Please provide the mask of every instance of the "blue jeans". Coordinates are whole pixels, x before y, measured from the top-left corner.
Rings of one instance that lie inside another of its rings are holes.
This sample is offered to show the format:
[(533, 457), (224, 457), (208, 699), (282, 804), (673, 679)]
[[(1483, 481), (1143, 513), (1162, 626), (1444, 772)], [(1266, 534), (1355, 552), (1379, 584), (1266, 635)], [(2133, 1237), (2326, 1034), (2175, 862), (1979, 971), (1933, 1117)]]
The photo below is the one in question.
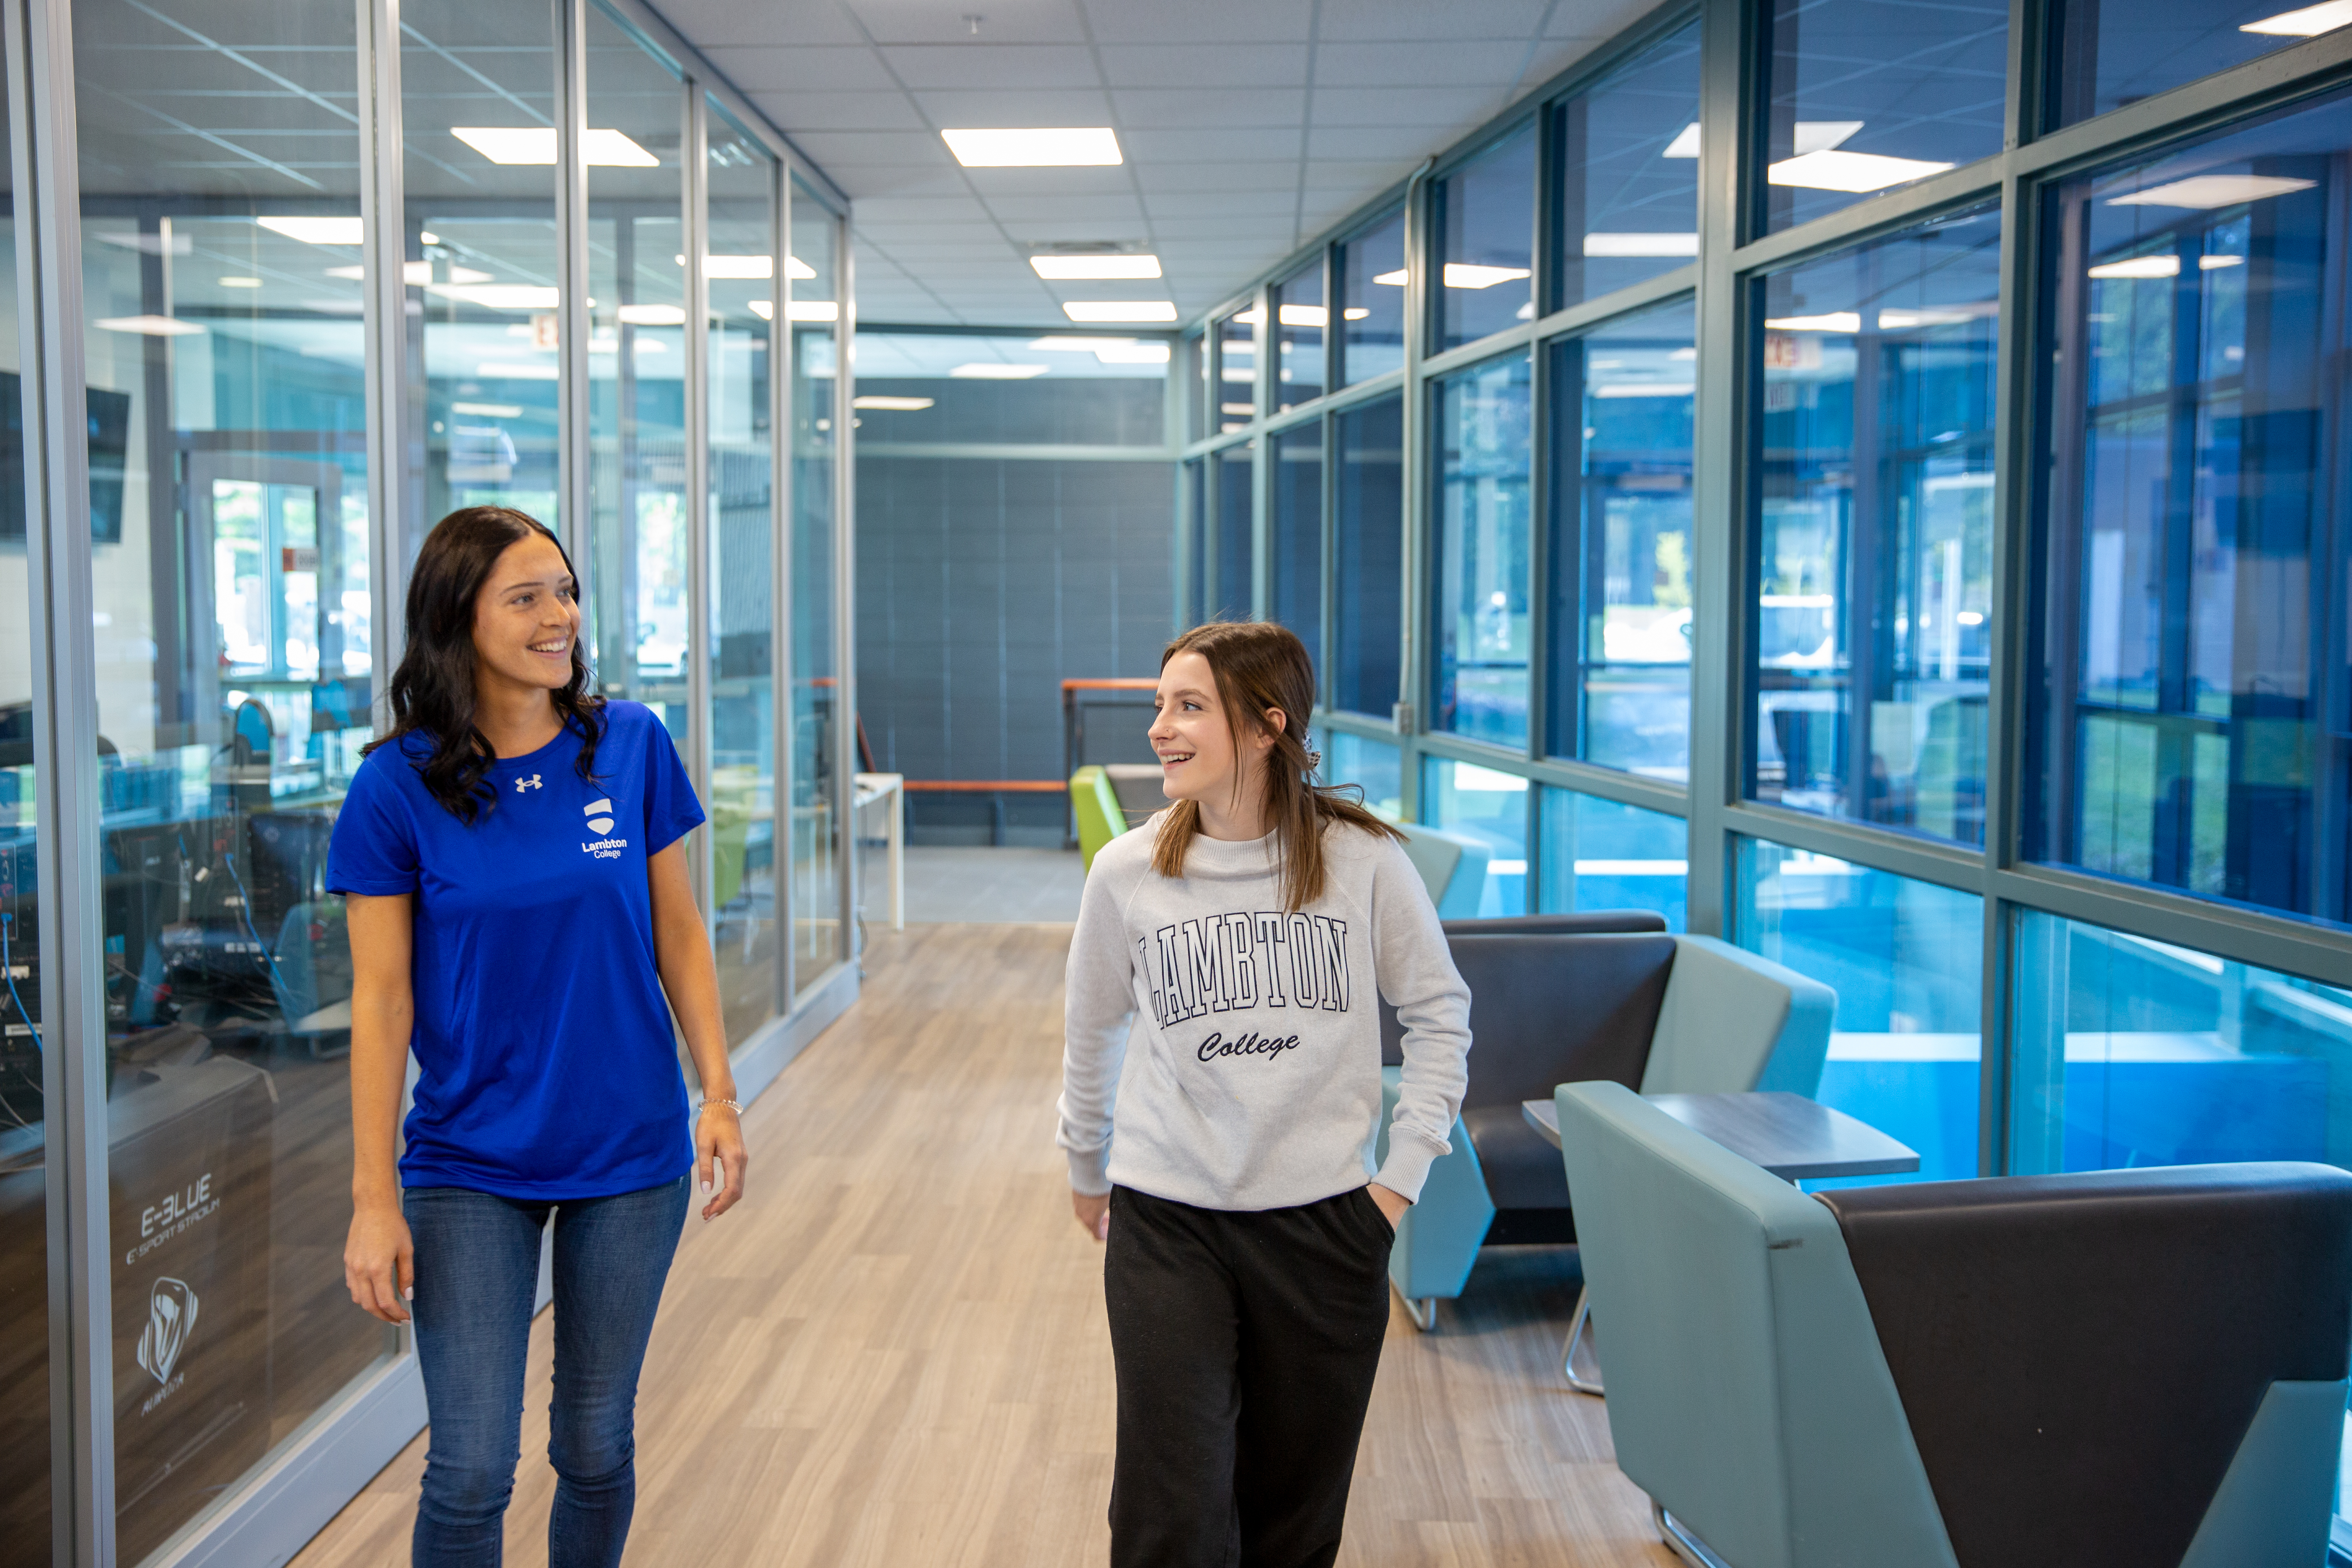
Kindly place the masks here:
[(635, 1509), (634, 1405), (644, 1354), (688, 1204), (688, 1180), (685, 1175), (665, 1185), (612, 1196), (555, 1203), (519, 1201), (454, 1187), (409, 1189), (402, 1198), (415, 1248), (413, 1324), (431, 1420), (427, 1460), (412, 1546), (415, 1568), (499, 1568), (505, 1516), (518, 1463), (528, 1343), (543, 1228), (552, 1209), (554, 1347), (550, 1460), (559, 1478), (548, 1544), (551, 1568), (616, 1568)]

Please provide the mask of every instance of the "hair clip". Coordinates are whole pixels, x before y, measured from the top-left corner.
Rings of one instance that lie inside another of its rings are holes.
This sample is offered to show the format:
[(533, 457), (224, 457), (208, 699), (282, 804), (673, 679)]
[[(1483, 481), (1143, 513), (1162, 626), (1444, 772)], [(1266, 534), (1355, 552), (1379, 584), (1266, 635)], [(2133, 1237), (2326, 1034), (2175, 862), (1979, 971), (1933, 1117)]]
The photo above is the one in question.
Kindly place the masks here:
[(1319, 773), (1323, 761), (1322, 753), (1318, 750), (1309, 749), (1306, 755), (1306, 770), (1309, 775)]

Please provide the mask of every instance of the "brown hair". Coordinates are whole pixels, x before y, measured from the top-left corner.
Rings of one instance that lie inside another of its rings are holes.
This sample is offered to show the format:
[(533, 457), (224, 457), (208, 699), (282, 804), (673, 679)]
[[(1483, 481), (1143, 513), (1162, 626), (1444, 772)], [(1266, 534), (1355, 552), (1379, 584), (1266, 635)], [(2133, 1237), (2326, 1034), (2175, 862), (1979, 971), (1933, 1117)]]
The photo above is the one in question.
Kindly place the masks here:
[[(1163, 649), (1161, 667), (1183, 653), (1199, 653), (1212, 668), (1236, 750), (1235, 795), (1244, 787), (1240, 772), (1250, 735), (1267, 732), (1266, 710), (1278, 709), (1286, 718), (1266, 757), (1266, 815), (1277, 836), (1285, 909), (1293, 913), (1320, 898), (1325, 887), (1323, 829), (1334, 820), (1402, 842), (1402, 832), (1362, 805), (1360, 785), (1316, 785), (1311, 776), (1320, 759), (1307, 750), (1305, 724), (1314, 707), (1316, 685), (1311, 659), (1298, 637), (1279, 624), (1213, 622), (1181, 634)], [(1199, 831), (1199, 805), (1192, 800), (1177, 800), (1165, 813), (1154, 842), (1153, 868), (1165, 878), (1181, 879), (1191, 841)]]

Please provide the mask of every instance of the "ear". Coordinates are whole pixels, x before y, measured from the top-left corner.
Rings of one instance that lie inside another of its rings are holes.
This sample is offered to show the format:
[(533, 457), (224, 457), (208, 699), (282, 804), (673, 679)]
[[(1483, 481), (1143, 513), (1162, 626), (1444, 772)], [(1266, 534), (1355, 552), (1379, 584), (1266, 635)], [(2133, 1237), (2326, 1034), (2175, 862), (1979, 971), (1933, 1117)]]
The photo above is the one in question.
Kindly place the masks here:
[(1263, 713), (1263, 727), (1253, 738), (1253, 746), (1262, 753), (1271, 751), (1279, 736), (1286, 731), (1286, 714), (1280, 708), (1268, 708)]

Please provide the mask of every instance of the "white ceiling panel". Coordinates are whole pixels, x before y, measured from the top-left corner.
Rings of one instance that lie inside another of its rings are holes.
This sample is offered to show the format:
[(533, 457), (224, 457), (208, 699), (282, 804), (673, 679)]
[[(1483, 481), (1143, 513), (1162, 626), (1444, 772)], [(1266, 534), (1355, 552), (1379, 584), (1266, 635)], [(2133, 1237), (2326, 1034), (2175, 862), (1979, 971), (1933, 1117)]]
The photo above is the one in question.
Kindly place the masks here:
[(1183, 129), (1207, 123), (1232, 126), (1297, 128), (1304, 123), (1308, 92), (1302, 87), (1237, 89), (1115, 89), (1110, 95), (1118, 124), (1124, 130)]
[(1486, 87), (1323, 88), (1314, 93), (1314, 118), (1318, 130), (1360, 127), (1453, 127), (1487, 118), (1506, 105), (1506, 94)]
[(1318, 18), (1318, 37), (1330, 41), (1496, 39), (1524, 40), (1536, 34), (1553, 10), (1570, 11), (1583, 8), (1581, 0), (1555, 5), (1554, 0), (1323, 0)]
[(814, 132), (794, 135), (795, 144), (838, 180), (838, 169), (865, 165), (891, 165), (951, 169), (955, 163), (937, 135), (927, 132)]
[(1230, 190), (1295, 189), (1299, 178), (1298, 165), (1291, 157), (1238, 165), (1214, 162), (1160, 163), (1138, 166), (1137, 177), (1147, 196), (1158, 192), (1212, 192)]
[(658, 0), (657, 10), (683, 37), (707, 53), (721, 46), (735, 44), (761, 46), (814, 45), (867, 45), (871, 39), (844, 6), (831, 4), (752, 6), (740, 0)]
[(751, 94), (766, 90), (835, 93), (874, 91), (898, 94), (899, 85), (877, 52), (866, 47), (732, 46), (708, 50), (711, 62), (740, 89)]
[(1056, 89), (1094, 77), (1091, 51), (1082, 46), (974, 45), (888, 47), (880, 51), (884, 60), (907, 89)]
[(1309, 160), (1325, 160), (1336, 158), (1379, 159), (1384, 157), (1409, 163), (1423, 153), (1427, 140), (1427, 127), (1411, 125), (1390, 127), (1360, 126), (1317, 127), (1307, 132), (1307, 150)]
[(1108, 95), (1100, 89), (918, 90), (911, 96), (933, 124), (941, 128), (971, 127), (1100, 126), (1109, 121)]
[(1258, 87), (1293, 87), (1307, 79), (1308, 47), (1301, 45), (1213, 43), (1107, 47), (1099, 50), (1105, 77), (1112, 87), (1211, 89)]
[(1103, 43), (1191, 44), (1207, 40), (1237, 43), (1307, 41), (1314, 10), (1310, 0), (1182, 0), (1181, 5), (1133, 0), (1084, 0), (1084, 9), (1095, 38)]
[[(1045, 43), (1084, 43), (1087, 36), (1081, 16), (1068, 0), (989, 0), (983, 13), (968, 0), (832, 0), (847, 10), (877, 44), (954, 44), (968, 41), (989, 44)], [(813, 9), (824, 7), (827, 0), (800, 0)], [(780, 5), (757, 9), (794, 9), (796, 5)], [(746, 12), (754, 9), (735, 0)]]
[(1457, 40), (1403, 43), (1348, 43), (1325, 45), (1318, 49), (1317, 62), (1318, 85), (1372, 87), (1488, 86), (1500, 97), (1512, 91), (1531, 47), (1527, 40)]
[(929, 130), (919, 110), (901, 93), (894, 90), (885, 93), (866, 91), (785, 93), (753, 91), (747, 94), (762, 111), (772, 115), (788, 110), (802, 129), (800, 135), (824, 131), (912, 131), (928, 134)]

